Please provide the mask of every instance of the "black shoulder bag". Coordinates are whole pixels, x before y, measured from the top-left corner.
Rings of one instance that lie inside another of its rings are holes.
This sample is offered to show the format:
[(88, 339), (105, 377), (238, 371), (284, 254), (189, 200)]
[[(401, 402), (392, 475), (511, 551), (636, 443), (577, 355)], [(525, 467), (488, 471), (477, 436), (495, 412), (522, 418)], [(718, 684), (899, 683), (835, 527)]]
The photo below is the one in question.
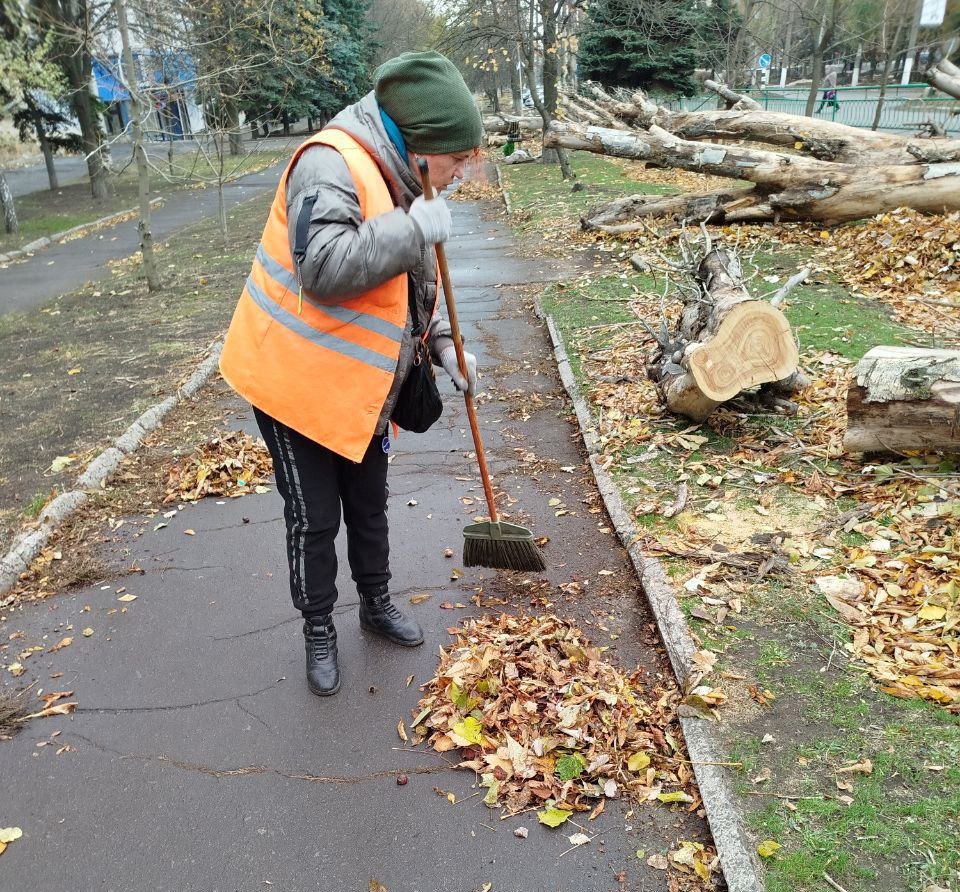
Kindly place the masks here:
[(424, 433), (441, 417), (443, 406), (435, 378), (429, 350), (423, 341), (423, 331), (420, 322), (420, 315), (415, 304), (413, 283), (408, 275), (408, 297), (414, 343), (414, 354), (413, 363), (400, 389), (392, 414), (392, 420), (402, 429), (416, 433)]

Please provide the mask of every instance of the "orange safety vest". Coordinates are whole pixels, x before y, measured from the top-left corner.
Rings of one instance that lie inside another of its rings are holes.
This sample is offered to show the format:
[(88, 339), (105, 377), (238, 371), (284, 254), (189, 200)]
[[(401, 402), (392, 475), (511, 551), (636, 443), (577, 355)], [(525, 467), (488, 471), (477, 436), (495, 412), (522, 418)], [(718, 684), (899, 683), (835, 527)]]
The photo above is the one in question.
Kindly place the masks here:
[(250, 274), (243, 289), (222, 350), (219, 367), (226, 382), (246, 400), (289, 427), (338, 454), (357, 462), (363, 459), (395, 376), (408, 312), (408, 276), (403, 273), (358, 296), (337, 303), (319, 303), (300, 290), (288, 235), (285, 183), (296, 160), (307, 147), (317, 144), (329, 145), (341, 153), (354, 180), (364, 221), (395, 208), (383, 176), (367, 147), (343, 130), (327, 129), (311, 137), (295, 152), (280, 181)]

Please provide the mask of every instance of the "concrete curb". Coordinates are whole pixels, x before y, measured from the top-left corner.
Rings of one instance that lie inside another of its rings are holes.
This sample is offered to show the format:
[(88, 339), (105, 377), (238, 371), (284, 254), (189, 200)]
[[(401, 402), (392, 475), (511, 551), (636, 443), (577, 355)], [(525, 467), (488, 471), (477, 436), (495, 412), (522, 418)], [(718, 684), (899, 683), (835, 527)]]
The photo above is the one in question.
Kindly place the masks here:
[[(122, 220), (137, 213), (140, 208), (131, 208), (71, 228), (33, 241), (16, 250), (6, 254), (0, 254), (0, 263), (11, 262), (29, 254), (33, 254), (55, 242), (59, 242), (76, 233), (86, 230), (94, 231)], [(161, 196), (150, 201), (151, 208), (164, 204), (165, 198)]]
[[(635, 568), (652, 611), (677, 679), (683, 687), (692, 670), (692, 656), (696, 650), (692, 636), (676, 595), (669, 584), (661, 562), (643, 554), (637, 542), (637, 530), (613, 479), (599, 464), (597, 442), (588, 405), (581, 394), (569, 362), (563, 340), (551, 316), (545, 315), (538, 303), (537, 315), (546, 321), (561, 380), (573, 404), (592, 470), (610, 519)], [(714, 764), (722, 759), (710, 720), (685, 716), (680, 721), (729, 892), (764, 892), (765, 888), (738, 810), (733, 802), (725, 769)]]
[[(56, 531), (89, 497), (90, 491), (101, 489), (127, 456), (136, 451), (147, 434), (157, 429), (167, 414), (179, 403), (194, 396), (216, 371), (223, 342), (219, 341), (209, 348), (209, 353), (192, 374), (177, 390), (175, 395), (167, 398), (143, 412), (113, 443), (91, 461), (76, 480), (74, 489), (58, 496), (43, 508), (37, 528), (19, 533), (5, 555), (0, 558), (0, 595), (12, 587)], [(0, 610), (10, 604), (11, 598), (0, 600)]]
[(502, 196), (504, 206), (508, 215), (512, 213), (512, 204), (508, 192), (505, 188), (503, 183), (501, 167), (492, 161), (496, 174), (497, 184)]

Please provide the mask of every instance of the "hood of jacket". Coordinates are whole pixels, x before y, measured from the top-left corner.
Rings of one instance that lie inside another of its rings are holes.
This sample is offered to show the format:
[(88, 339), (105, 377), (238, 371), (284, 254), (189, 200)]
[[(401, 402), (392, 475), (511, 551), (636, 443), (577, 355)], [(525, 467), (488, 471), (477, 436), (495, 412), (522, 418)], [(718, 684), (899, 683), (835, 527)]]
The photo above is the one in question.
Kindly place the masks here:
[(406, 210), (417, 196), (423, 193), (419, 182), (390, 139), (383, 125), (378, 104), (372, 90), (358, 101), (339, 112), (326, 126), (343, 130), (356, 138), (373, 151), (375, 160), (383, 173), (396, 205)]

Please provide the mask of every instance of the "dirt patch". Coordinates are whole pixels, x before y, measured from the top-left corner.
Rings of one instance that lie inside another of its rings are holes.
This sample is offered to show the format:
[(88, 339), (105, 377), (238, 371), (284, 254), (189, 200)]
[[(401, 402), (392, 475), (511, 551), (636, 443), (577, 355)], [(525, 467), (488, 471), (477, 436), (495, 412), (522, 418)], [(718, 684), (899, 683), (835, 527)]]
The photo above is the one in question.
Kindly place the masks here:
[(139, 567), (119, 565), (104, 546), (121, 540), (119, 533), (125, 518), (155, 514), (165, 508), (164, 499), (169, 487), (170, 470), (181, 458), (192, 455), (215, 429), (231, 429), (234, 411), (226, 401), (230, 389), (217, 376), (193, 398), (181, 402), (166, 418), (163, 425), (146, 439), (140, 450), (126, 459), (104, 489), (96, 494), (62, 526), (24, 574), (10, 596), (13, 607), (92, 584), (125, 573), (140, 574)]
[(115, 263), (112, 279), (63, 296), (36, 311), (0, 317), (0, 354), (6, 358), (0, 377), (3, 414), (18, 420), (16, 425), (4, 425), (0, 434), (0, 550), (6, 548), (21, 519), (30, 519), (51, 494), (71, 487), (78, 468), (120, 434), (143, 410), (168, 395), (192, 371), (205, 348), (225, 331), (260, 235), (270, 197), (262, 197), (238, 206), (230, 215), (232, 238), (229, 253), (211, 244), (206, 222), (189, 228), (158, 249), (158, 261), (164, 280), (164, 290), (151, 294), (139, 279), (136, 262)]

